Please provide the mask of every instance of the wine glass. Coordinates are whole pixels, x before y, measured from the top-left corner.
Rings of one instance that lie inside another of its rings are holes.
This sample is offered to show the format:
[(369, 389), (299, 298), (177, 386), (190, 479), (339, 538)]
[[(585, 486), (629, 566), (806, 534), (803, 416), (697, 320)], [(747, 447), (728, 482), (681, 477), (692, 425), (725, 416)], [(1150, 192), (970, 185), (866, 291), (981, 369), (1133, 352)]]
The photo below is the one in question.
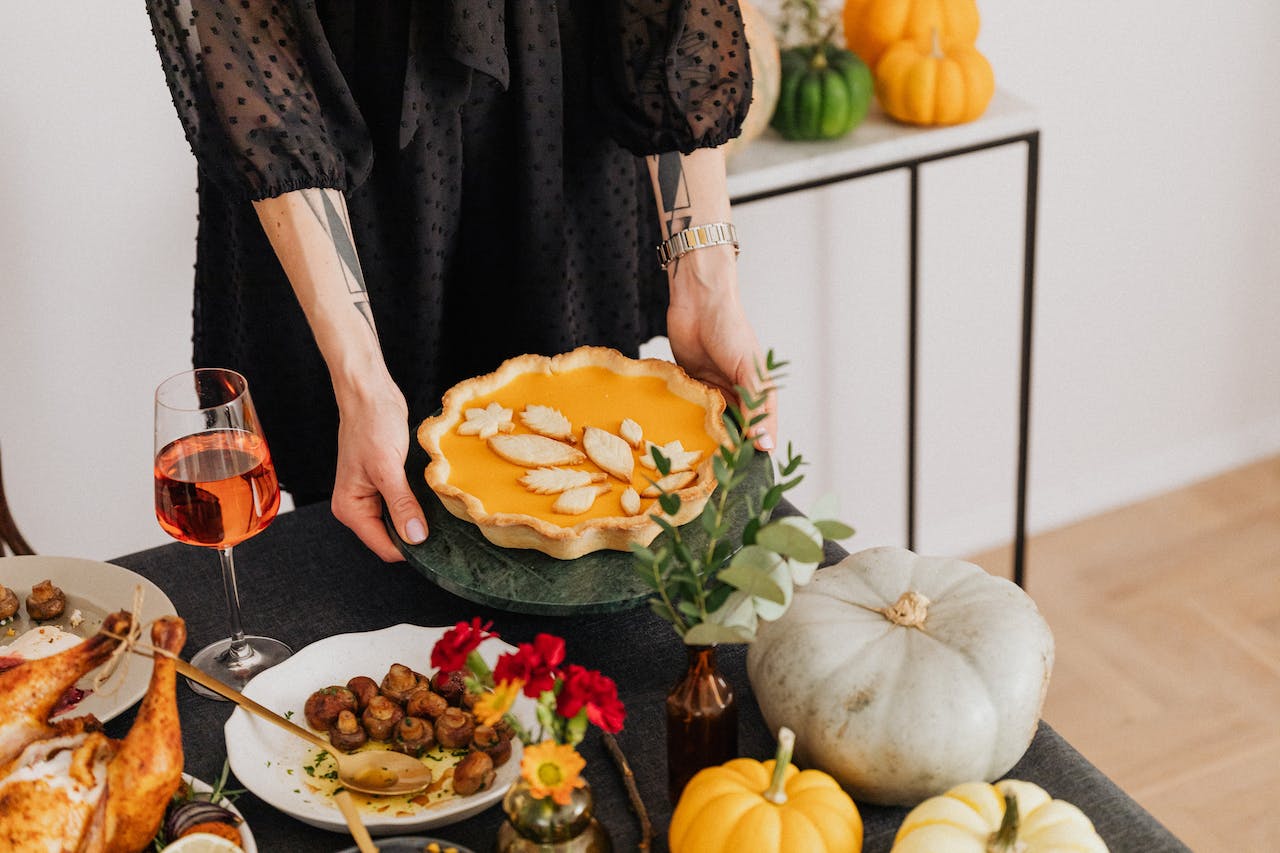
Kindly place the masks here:
[[(235, 569), (232, 553), (233, 546), (261, 532), (277, 515), (281, 492), (272, 460), (244, 376), (234, 371), (216, 367), (181, 372), (160, 384), (155, 393), (155, 504), (158, 523), (167, 533), (182, 542), (217, 549), (221, 562), (223, 585), (230, 617), (231, 635), (200, 650), (190, 661), (200, 670), (224, 682), (241, 686), (256, 674), (288, 658), (293, 650), (282, 641), (260, 636), (246, 636), (242, 627)], [(223, 698), (190, 681), (195, 692), (216, 699)]]

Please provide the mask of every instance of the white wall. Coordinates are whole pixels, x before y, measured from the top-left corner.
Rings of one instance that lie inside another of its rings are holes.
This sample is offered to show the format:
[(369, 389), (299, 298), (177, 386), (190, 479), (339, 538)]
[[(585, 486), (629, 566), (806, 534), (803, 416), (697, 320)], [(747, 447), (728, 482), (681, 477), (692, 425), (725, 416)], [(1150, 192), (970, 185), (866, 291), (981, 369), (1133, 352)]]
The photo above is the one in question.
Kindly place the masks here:
[[(981, 46), (996, 68), (999, 85), (1034, 103), (1044, 118), (1030, 501), (1032, 529), (1049, 527), (1280, 450), (1279, 268), (1280, 168), (1274, 150), (1280, 134), (1280, 102), (1270, 90), (1280, 75), (1280, 7), (1267, 0), (1187, 8), (1149, 0), (1120, 4), (983, 2)], [(105, 558), (167, 541), (154, 520), (151, 502), (151, 393), (157, 382), (189, 363), (191, 269), (194, 255), (194, 166), (174, 116), (143, 9), (81, 3), (14, 5), (0, 37), (0, 251), (7, 262), (0, 283), (0, 433), (6, 490), (21, 528), (39, 552)], [(986, 283), (991, 271), (955, 263), (970, 239), (982, 239), (953, 225), (974, 191), (1021, 168), (997, 159), (927, 177), (925, 278), (946, 272), (958, 294)], [(859, 243), (888, 253), (858, 268), (856, 252), (837, 260), (867, 278), (897, 274), (889, 256), (902, 250), (901, 220), (874, 216), (876, 194), (890, 195), (889, 183), (865, 191), (871, 200), (852, 225)], [(1007, 536), (1006, 525), (970, 520), (946, 500), (931, 510), (954, 529), (931, 547), (954, 551)], [(941, 307), (948, 371), (965, 372), (964, 324)], [(977, 454), (930, 476), (962, 485), (972, 470), (1010, 462)], [(829, 451), (800, 447), (817, 467)]]

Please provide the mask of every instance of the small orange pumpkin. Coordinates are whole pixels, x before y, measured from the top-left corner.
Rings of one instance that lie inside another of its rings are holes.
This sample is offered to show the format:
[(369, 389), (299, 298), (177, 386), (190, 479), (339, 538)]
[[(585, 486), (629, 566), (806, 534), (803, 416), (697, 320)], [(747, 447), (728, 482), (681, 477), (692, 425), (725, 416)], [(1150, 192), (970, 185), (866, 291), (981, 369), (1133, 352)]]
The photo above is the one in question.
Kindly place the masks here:
[(976, 0), (846, 0), (843, 10), (846, 45), (873, 69), (890, 45), (906, 39), (929, 38), (935, 30), (948, 43), (975, 44), (979, 31), (980, 22)]
[(906, 40), (895, 43), (884, 53), (875, 69), (877, 96), (886, 113), (900, 121), (920, 125), (950, 125), (973, 121), (982, 115), (994, 94), (995, 82), (991, 65), (977, 49), (968, 43), (942, 42), (936, 30), (928, 40)]

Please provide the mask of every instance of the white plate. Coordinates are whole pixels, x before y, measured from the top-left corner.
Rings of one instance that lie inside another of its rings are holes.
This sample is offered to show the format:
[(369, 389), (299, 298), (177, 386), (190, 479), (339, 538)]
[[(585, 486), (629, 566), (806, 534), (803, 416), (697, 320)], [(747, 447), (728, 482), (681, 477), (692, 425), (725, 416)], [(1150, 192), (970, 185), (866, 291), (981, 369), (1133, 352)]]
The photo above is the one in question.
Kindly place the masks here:
[[(431, 648), (448, 628), (401, 624), (377, 631), (338, 635), (315, 642), (250, 680), (243, 689), (244, 694), (280, 714), (305, 725), (303, 709), (307, 698), (315, 691), (330, 685), (343, 685), (354, 676), (365, 675), (379, 681), (393, 663), (401, 663), (421, 673), (434, 672), (429, 663)], [(312, 826), (346, 834), (348, 828), (336, 806), (328, 796), (313, 792), (305, 782), (305, 767), (314, 763), (315, 750), (306, 742), (275, 725), (237, 708), (225, 724), (225, 735), (231, 770), (243, 785), (268, 804)], [(362, 818), (372, 835), (406, 834), (458, 822), (498, 803), (518, 777), (522, 744), (515, 739), (511, 758), (498, 768), (494, 784), (488, 789), (466, 797), (452, 797), (428, 806), (409, 806), (409, 814), (384, 814), (361, 809)], [(493, 667), (499, 654), (516, 650), (500, 640), (488, 640), (480, 648), (481, 656)], [(513, 710), (526, 727), (535, 721), (534, 702), (521, 695)]]
[[(43, 625), (52, 625), (82, 637), (92, 636), (111, 612), (132, 610), (135, 586), (141, 585), (144, 594), (141, 617), (144, 626), (161, 616), (177, 614), (173, 604), (161, 589), (137, 573), (113, 564), (78, 558), (36, 555), (0, 558), (0, 583), (13, 590), (21, 603), (15, 620), (0, 626), (0, 644), (7, 645), (29, 629)], [(143, 697), (149, 685), (151, 670), (149, 662), (131, 655), (99, 692), (91, 693), (63, 715), (92, 714), (103, 722), (113, 719)], [(63, 614), (56, 619), (36, 623), (26, 615), (25, 601), (33, 586), (47, 578), (66, 593), (67, 605)], [(85, 620), (75, 628), (70, 625), (71, 614), (78, 609)], [(89, 674), (76, 685), (83, 690), (91, 689), (93, 676)]]
[[(244, 821), (243, 816), (233, 803), (223, 799), (219, 804), (226, 808), (241, 818), (241, 822), (238, 827), (241, 839), (240, 845), (245, 853), (258, 853), (255, 839), (246, 821)], [(195, 793), (209, 793), (212, 789), (210, 785), (196, 778), (184, 773), (183, 778), (191, 787)]]

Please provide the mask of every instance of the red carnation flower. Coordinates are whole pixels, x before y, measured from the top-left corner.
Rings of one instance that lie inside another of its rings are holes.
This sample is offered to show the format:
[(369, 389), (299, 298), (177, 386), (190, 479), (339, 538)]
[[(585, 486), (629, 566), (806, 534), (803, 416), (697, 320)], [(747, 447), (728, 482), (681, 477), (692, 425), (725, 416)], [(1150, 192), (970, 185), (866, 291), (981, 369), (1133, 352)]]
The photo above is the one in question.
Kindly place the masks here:
[(524, 684), (523, 693), (530, 698), (538, 698), (544, 691), (552, 690), (559, 675), (558, 667), (564, 661), (565, 647), (563, 638), (540, 632), (532, 643), (520, 643), (515, 653), (504, 654), (500, 657), (494, 670), (495, 682), (518, 680)]
[(589, 722), (608, 732), (615, 733), (622, 729), (625, 718), (625, 709), (618, 697), (616, 684), (613, 680), (597, 671), (589, 670), (577, 665), (570, 665), (565, 673), (564, 682), (558, 697), (556, 713), (567, 719), (572, 719), (585, 706)]
[(480, 618), (476, 616), (470, 623), (461, 621), (444, 633), (432, 649), (430, 661), (433, 667), (443, 672), (454, 672), (464, 668), (469, 654), (477, 649), (484, 640), (498, 637), (498, 634), (491, 632), (492, 621), (482, 624)]

